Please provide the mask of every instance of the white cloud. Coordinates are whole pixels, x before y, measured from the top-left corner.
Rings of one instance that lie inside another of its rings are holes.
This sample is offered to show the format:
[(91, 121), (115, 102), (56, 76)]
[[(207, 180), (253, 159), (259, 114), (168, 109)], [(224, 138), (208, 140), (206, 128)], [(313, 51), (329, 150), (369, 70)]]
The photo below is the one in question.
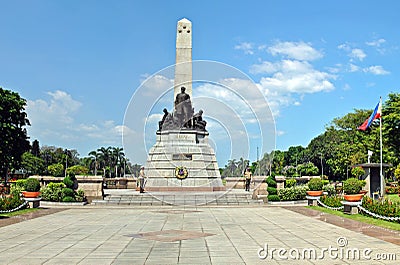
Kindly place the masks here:
[(257, 74), (265, 73), (268, 74), (276, 72), (279, 66), (277, 63), (273, 63), (268, 61), (265, 61), (260, 64), (256, 64), (251, 66), (250, 71), (250, 73)]
[(360, 61), (364, 61), (362, 60), (367, 56), (365, 52), (362, 49), (358, 48), (353, 48), (348, 44), (340, 44), (342, 45), (338, 45), (338, 49), (346, 51), (348, 53), (347, 55), (352, 59), (350, 60), (357, 59)]
[(314, 93), (324, 91), (330, 91), (334, 89), (334, 86), (329, 79), (335, 79), (334, 75), (314, 69), (310, 63), (302, 61), (283, 60), (283, 61), (274, 64), (276, 70), (271, 77), (266, 76), (261, 78), (260, 81), (261, 86), (266, 90), (266, 96), (270, 95), (274, 93), (280, 94), (291, 93), (296, 93), (300, 94), (307, 93)]
[(386, 53), (386, 49), (384, 47), (385, 42), (386, 44), (386, 40), (382, 38), (378, 39), (376, 39), (372, 41), (368, 42), (366, 42), (366, 46), (367, 45), (371, 47), (374, 47), (380, 54), (384, 54)]
[(174, 80), (166, 77), (162, 75), (154, 75), (149, 77), (142, 82), (143, 89), (142, 89), (144, 97), (145, 96), (153, 96), (155, 95), (160, 96), (171, 88), (172, 88), (174, 84)]
[(323, 54), (312, 47), (311, 44), (303, 42), (277, 42), (276, 44), (272, 46), (267, 48), (268, 52), (275, 56), (276, 55), (281, 55), (288, 58), (298, 60), (303, 60), (310, 61), (322, 58)]
[(381, 39), (377, 39), (369, 42), (366, 42), (366, 45), (376, 47), (382, 47), (380, 46), (386, 42), (386, 40), (382, 38), (379, 38)]
[(70, 95), (63, 91), (58, 90), (54, 92), (48, 92), (47, 94), (51, 96), (50, 101), (48, 102), (42, 99), (34, 100), (27, 100), (27, 106), (28, 118), (30, 119), (31, 123), (39, 125), (46, 124), (50, 123), (60, 125), (66, 124), (70, 124), (74, 121), (73, 114), (78, 111), (82, 104), (74, 99)]
[[(75, 148), (77, 145), (83, 148), (90, 146), (96, 148), (104, 144), (111, 145), (120, 146), (122, 133), (126, 134), (122, 125), (117, 125), (114, 121), (110, 120), (97, 122), (85, 121), (82, 112), (82, 103), (74, 99), (71, 95), (64, 91), (57, 90), (57, 91), (46, 93), (51, 97), (47, 99), (27, 100), (27, 112), (31, 125), (28, 129), (29, 136), (33, 139), (38, 139), (42, 144), (49, 145), (63, 146), (67, 148)], [(79, 150), (84, 157), (88, 150)]]
[(243, 42), (237, 45), (235, 45), (234, 49), (239, 50), (243, 50), (245, 54), (253, 55), (254, 53), (253, 48), (253, 44), (248, 42)]
[(277, 136), (281, 136), (285, 134), (285, 132), (280, 130), (277, 130), (276, 133)]
[(382, 66), (377, 65), (375, 66), (371, 66), (363, 69), (363, 71), (367, 73), (371, 73), (375, 75), (385, 75), (390, 74), (390, 72), (385, 70)]
[(357, 59), (361, 61), (363, 61), (363, 60), (366, 56), (365, 52), (363, 50), (356, 48), (358, 49), (352, 49), (349, 55), (349, 57)]
[(352, 72), (356, 72), (360, 71), (360, 67), (356, 65), (352, 64), (350, 64), (349, 67), (350, 67), (349, 71)]
[(282, 55), (284, 59), (275, 61), (263, 61), (250, 67), (250, 72), (253, 74), (261, 75), (257, 85), (268, 100), (268, 103), (275, 117), (280, 114), (280, 108), (292, 105), (296, 106), (301, 105), (302, 95), (307, 94), (332, 91), (334, 88), (332, 81), (338, 77), (333, 73), (338, 73), (341, 65), (336, 65), (336, 67), (328, 69), (329, 73), (314, 68), (310, 61), (322, 58), (323, 54), (317, 50), (308, 43), (302, 42), (278, 42), (273, 46), (266, 48), (268, 52), (275, 56)]
[(341, 44), (336, 47), (340, 50), (350, 51), (351, 49), (349, 45), (347, 44)]

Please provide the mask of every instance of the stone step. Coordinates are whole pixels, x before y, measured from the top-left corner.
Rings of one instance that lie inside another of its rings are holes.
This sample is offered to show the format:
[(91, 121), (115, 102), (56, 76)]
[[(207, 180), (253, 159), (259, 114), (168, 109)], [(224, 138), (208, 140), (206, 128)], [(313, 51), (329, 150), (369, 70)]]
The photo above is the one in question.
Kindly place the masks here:
[(251, 198), (251, 194), (242, 192), (230, 193), (216, 193), (194, 194), (189, 193), (177, 194), (168, 194), (170, 193), (157, 194), (142, 193), (119, 194), (115, 192), (105, 196), (103, 200), (96, 200), (92, 201), (92, 205), (106, 205), (113, 206), (111, 205), (126, 206), (133, 206), (170, 205), (243, 205), (260, 205), (264, 204), (262, 200), (254, 200)]

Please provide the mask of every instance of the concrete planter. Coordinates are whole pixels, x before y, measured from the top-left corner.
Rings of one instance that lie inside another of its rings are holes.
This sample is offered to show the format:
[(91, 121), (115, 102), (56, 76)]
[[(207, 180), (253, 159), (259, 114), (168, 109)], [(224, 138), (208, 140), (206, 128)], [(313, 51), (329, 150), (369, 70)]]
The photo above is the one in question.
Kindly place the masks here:
[(39, 192), (33, 192), (23, 191), (22, 194), (24, 198), (36, 198), (40, 196), (42, 194)]
[(306, 191), (306, 192), (309, 196), (318, 197), (316, 196), (321, 196), (323, 193), (322, 189), (321, 191)]
[(351, 194), (347, 195), (344, 195), (344, 199), (349, 202), (356, 202), (361, 201), (364, 195), (365, 194)]

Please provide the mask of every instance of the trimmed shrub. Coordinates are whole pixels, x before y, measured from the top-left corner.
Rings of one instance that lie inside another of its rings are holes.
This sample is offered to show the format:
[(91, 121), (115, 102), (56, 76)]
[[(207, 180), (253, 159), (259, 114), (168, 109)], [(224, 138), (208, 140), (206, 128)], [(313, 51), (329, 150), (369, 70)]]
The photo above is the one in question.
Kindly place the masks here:
[(362, 189), (366, 182), (364, 180), (360, 180), (356, 178), (349, 178), (343, 182), (343, 190), (345, 193), (346, 194), (359, 194), (360, 190)]
[(72, 180), (70, 176), (68, 176), (63, 179), (63, 183), (65, 184), (67, 188), (73, 189), (74, 185), (74, 181)]
[(75, 193), (73, 189), (66, 187), (68, 188), (63, 188), (62, 191), (62, 198), (69, 197), (74, 197), (75, 195)]
[(266, 183), (268, 184), (268, 187), (272, 187), (276, 188), (277, 186), (277, 184), (275, 180), (274, 181), (274, 177), (270, 176), (266, 179)]
[(277, 195), (277, 189), (273, 187), (267, 187), (268, 195)]
[(42, 188), (41, 191), (42, 194), (41, 195), (42, 199), (46, 201), (51, 201), (58, 202), (62, 201), (62, 189), (66, 187), (64, 183), (56, 183), (50, 182), (47, 186)]
[(36, 192), (40, 191), (40, 184), (39, 180), (32, 178), (27, 178), (24, 183), (24, 187), (25, 191), (32, 192)]
[(268, 195), (268, 201), (280, 201), (280, 197), (277, 195)]
[(295, 186), (297, 183), (296, 179), (290, 178), (291, 179), (286, 179), (285, 182), (285, 187), (288, 188)]
[(62, 201), (63, 202), (76, 202), (75, 198), (70, 196), (67, 196), (63, 198)]
[(298, 200), (304, 200), (306, 197), (306, 191), (308, 190), (308, 186), (306, 185), (299, 185), (297, 186), (291, 187), (278, 190), (278, 194), (279, 198), (283, 201)]
[(309, 190), (314, 191), (321, 191), (323, 186), (322, 180), (319, 178), (312, 178), (308, 183)]

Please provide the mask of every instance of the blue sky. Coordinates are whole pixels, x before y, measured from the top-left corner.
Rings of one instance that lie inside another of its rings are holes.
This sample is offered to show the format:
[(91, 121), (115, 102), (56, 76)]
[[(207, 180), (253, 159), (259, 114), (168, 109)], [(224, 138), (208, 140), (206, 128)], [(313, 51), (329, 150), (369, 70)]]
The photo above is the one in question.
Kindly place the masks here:
[[(32, 124), (28, 129), (31, 140), (38, 139), (41, 145), (54, 145), (78, 150), (81, 156), (101, 146), (122, 146), (121, 133), (124, 126), (124, 115), (132, 95), (146, 78), (175, 62), (175, 35), (177, 21), (185, 17), (193, 22), (193, 59), (221, 62), (233, 66), (249, 76), (267, 99), (275, 120), (277, 149), (284, 150), (293, 145), (307, 145), (311, 139), (323, 132), (326, 125), (334, 118), (356, 109), (373, 109), (382, 95), (384, 101), (390, 92), (399, 92), (399, 44), (399, 1), (192, 1), (119, 1), (0, 1), (2, 20), (0, 24), (0, 86), (18, 92), (28, 100), (27, 112)], [(214, 139), (220, 167), (232, 156)], [(248, 154), (251, 160), (257, 159), (254, 145)], [(130, 158), (135, 162), (144, 163), (145, 155)]]

